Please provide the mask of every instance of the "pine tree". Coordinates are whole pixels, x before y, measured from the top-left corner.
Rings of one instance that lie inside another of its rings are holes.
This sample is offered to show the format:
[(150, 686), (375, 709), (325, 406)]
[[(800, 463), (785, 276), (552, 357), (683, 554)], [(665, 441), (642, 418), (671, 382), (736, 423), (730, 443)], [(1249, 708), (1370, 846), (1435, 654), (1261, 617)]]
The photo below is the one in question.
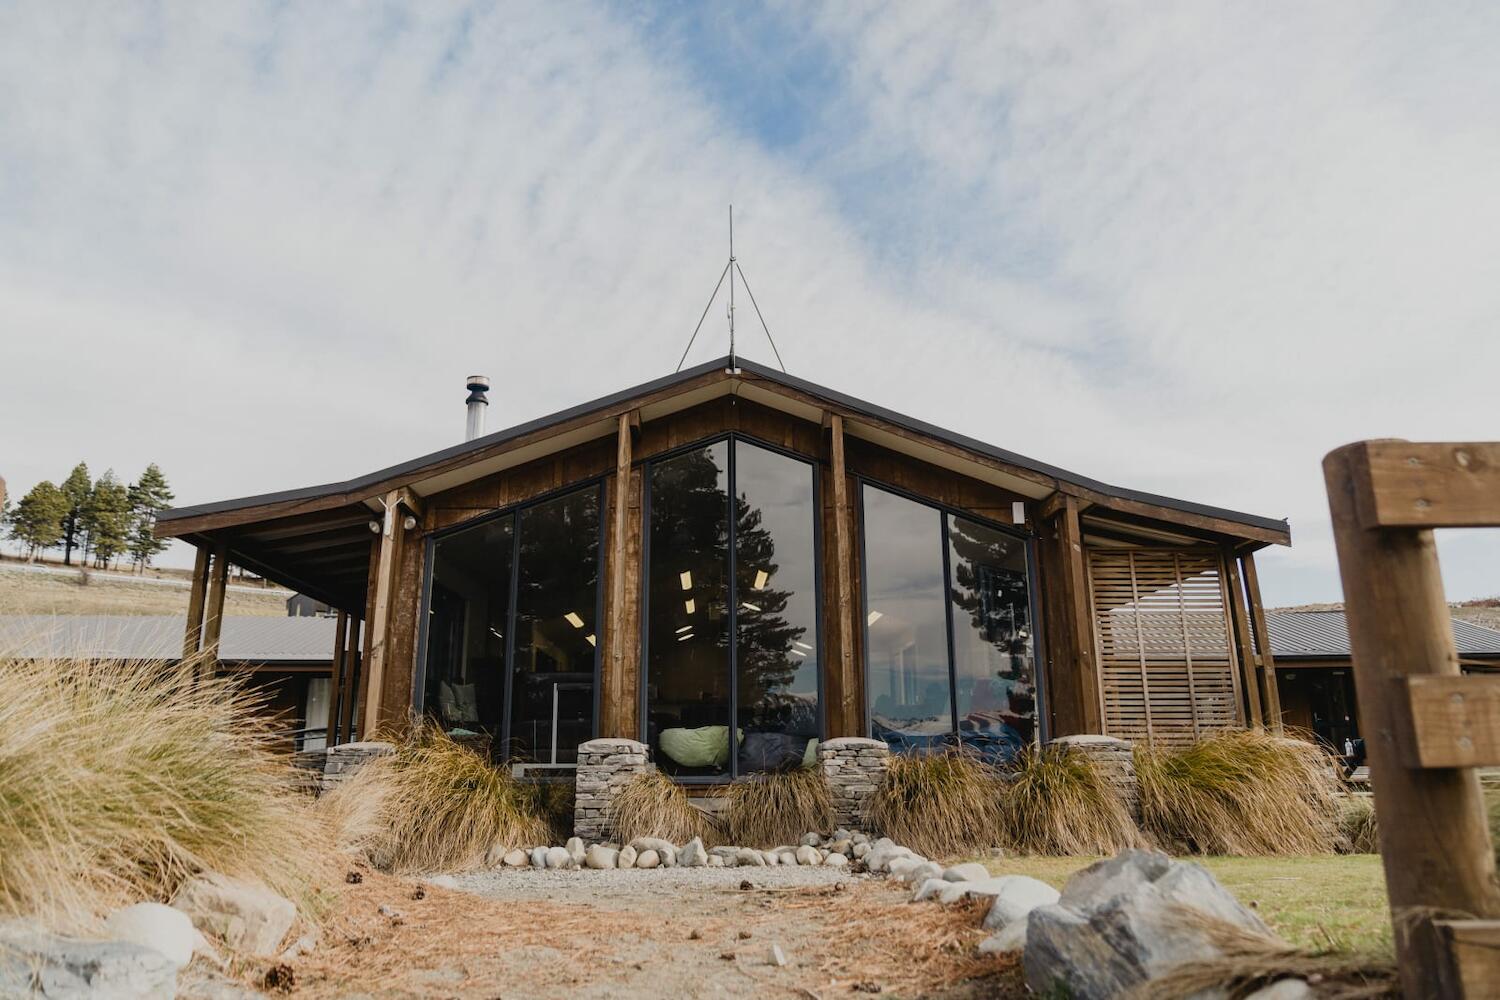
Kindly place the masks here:
[(113, 470), (108, 470), (94, 485), (88, 501), (80, 514), (80, 520), (86, 535), (87, 547), (97, 567), (106, 568), (111, 561), (126, 551), (131, 532), (132, 514), (129, 493), (126, 487), (120, 483)]
[(62, 491), (50, 481), (41, 481), (24, 496), (7, 515), (6, 520), (10, 530), (9, 536), (27, 547), (28, 561), (34, 561), (36, 554), (43, 549), (56, 545), (62, 539), (62, 522), (67, 510), (67, 500)]
[(128, 551), (135, 567), (142, 571), (148, 567), (153, 557), (166, 549), (168, 541), (154, 537), (154, 528), (157, 513), (168, 506), (174, 497), (165, 477), (157, 465), (152, 462), (137, 481), (130, 486), (128, 492), (133, 522), (128, 543)]
[(68, 505), (62, 525), (65, 565), (71, 565), (71, 556), (74, 549), (83, 547), (82, 512), (92, 493), (93, 485), (86, 463), (80, 462), (74, 468), (60, 488)]

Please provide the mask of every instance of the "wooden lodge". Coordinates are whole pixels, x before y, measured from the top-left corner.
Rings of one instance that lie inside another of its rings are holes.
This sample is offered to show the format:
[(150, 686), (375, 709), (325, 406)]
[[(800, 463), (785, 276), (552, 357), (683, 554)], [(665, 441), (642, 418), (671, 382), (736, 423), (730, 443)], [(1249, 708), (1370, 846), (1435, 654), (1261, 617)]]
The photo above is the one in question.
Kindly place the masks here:
[(961, 743), (1000, 758), (1038, 739), (1092, 732), (1145, 741), (1185, 741), (1218, 728), (1280, 720), (1253, 553), (1289, 541), (1288, 523), (1108, 485), (941, 429), (747, 361), (724, 359), (345, 482), (163, 512), (156, 530), (199, 548), (185, 649), (217, 643), (227, 565), (232, 562), (339, 609), (329, 744), (403, 727), (416, 713), (523, 770), (570, 769), (584, 740), (622, 736), (648, 743), (659, 766), (686, 781), (721, 780), (810, 758), (819, 739), (871, 736), (900, 751)]

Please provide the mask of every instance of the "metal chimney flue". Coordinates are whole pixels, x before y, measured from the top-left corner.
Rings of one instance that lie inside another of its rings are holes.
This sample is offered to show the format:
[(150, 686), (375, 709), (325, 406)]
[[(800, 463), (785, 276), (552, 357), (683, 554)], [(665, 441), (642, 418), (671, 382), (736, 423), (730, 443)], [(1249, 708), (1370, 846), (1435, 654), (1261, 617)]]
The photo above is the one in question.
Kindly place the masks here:
[(485, 422), (485, 413), (488, 405), (487, 392), (489, 388), (489, 378), (481, 375), (472, 375), (468, 377), (466, 387), (469, 391), (466, 403), (467, 412), (465, 441), (471, 441), (484, 434)]

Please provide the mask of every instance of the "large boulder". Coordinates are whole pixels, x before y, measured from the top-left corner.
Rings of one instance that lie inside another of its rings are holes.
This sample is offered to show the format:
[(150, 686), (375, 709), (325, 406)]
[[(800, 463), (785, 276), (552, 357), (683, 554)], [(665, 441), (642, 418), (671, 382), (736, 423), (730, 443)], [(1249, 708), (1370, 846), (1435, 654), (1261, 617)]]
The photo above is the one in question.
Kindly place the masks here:
[(591, 846), (585, 851), (584, 861), (586, 868), (599, 870), (617, 868), (619, 853), (615, 849), (596, 844)]
[(678, 866), (687, 867), (701, 867), (706, 866), (708, 856), (701, 837), (694, 837), (676, 853), (676, 862)]
[(180, 968), (189, 964), (200, 936), (191, 919), (181, 910), (155, 902), (142, 902), (113, 911), (106, 919), (104, 929), (109, 938), (152, 948), (165, 956), (175, 965)]
[(172, 906), (184, 912), (201, 932), (220, 938), (233, 951), (256, 957), (274, 957), (296, 917), (296, 907), (291, 901), (264, 887), (210, 873), (187, 880), (173, 899)]
[(676, 865), (677, 847), (672, 842), (662, 838), (650, 837), (638, 837), (631, 841), (629, 846), (635, 847), (638, 853), (647, 850), (656, 851), (662, 867), (672, 867)]
[(88, 941), (53, 935), (21, 922), (0, 923), (0, 997), (38, 997), (50, 1000), (86, 1000), (104, 998), (115, 1000), (170, 1000), (176, 994), (178, 967), (170, 958), (154, 948), (122, 940)]
[(988, 869), (982, 864), (975, 862), (971, 862), (953, 866), (944, 870), (941, 877), (948, 882), (975, 881), (986, 879), (991, 877)]
[(1068, 882), (1056, 904), (1033, 908), (1028, 918), (1023, 961), (1027, 984), (1041, 994), (1064, 992), (1077, 1000), (1102, 1000), (1124, 994), (1181, 963), (1213, 959), (1222, 956), (1208, 928), (1217, 923), (1274, 939), (1267, 926), (1199, 865), (1173, 860), (1157, 852), (1130, 850), (1080, 871)]

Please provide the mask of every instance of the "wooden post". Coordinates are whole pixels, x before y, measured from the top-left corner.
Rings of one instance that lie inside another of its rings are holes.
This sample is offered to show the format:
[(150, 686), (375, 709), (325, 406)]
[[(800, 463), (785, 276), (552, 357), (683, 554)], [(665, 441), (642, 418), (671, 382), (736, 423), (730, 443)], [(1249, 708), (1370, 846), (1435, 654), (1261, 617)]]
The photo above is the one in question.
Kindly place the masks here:
[(834, 497), (834, 520), (836, 559), (837, 600), (835, 629), (839, 639), (838, 690), (841, 696), (837, 710), (838, 726), (831, 735), (849, 736), (866, 734), (863, 725), (863, 708), (856, 699), (859, 688), (854, 659), (855, 629), (853, 601), (851, 519), (846, 475), (843, 417), (835, 412), (830, 420), (831, 454), (831, 473)]
[[(1458, 676), (1459, 670), (1433, 535), (1428, 527), (1384, 527), (1379, 510), (1368, 521), (1361, 518), (1360, 501), (1388, 499), (1372, 484), (1370, 452), (1385, 442), (1351, 444), (1328, 454), (1323, 463), (1348, 617), (1360, 717), (1375, 795), (1379, 834), (1404, 995), (1412, 1000), (1464, 995), (1464, 988), (1454, 983), (1451, 949), (1435, 919), (1459, 916), (1472, 920), (1500, 917), (1500, 893), (1477, 772), (1470, 769), (1421, 769), (1410, 766), (1404, 755), (1413, 741), (1412, 717), (1404, 705), (1407, 679)], [(1422, 508), (1443, 502), (1440, 491), (1421, 491)]]
[(228, 548), (223, 542), (215, 546), (209, 584), (203, 636), (203, 669), (210, 674), (217, 669), (228, 568)]
[(626, 690), (625, 650), (629, 639), (625, 623), (626, 587), (632, 458), (633, 428), (639, 426), (638, 414), (620, 414), (617, 429), (617, 458), (615, 476), (611, 491), (612, 519), (608, 568), (608, 602), (607, 629), (603, 638), (607, 651), (600, 724), (601, 736), (634, 739), (637, 733), (627, 731), (626, 706), (633, 693)]
[(330, 672), (327, 719), (325, 727), (325, 747), (336, 746), (339, 716), (340, 698), (349, 615), (341, 610), (337, 612), (335, 640)]
[(210, 552), (206, 546), (197, 546), (187, 613), (182, 656), (185, 661), (197, 655), (200, 649), (203, 635), (203, 622), (209, 573)]
[(1263, 726), (1266, 717), (1246, 598), (1238, 568), (1238, 558), (1231, 548), (1222, 554), (1226, 587), (1229, 593), (1235, 638), (1243, 684), (1249, 706), (1248, 724), (1254, 727)]
[(342, 680), (342, 690), (339, 711), (340, 717), (338, 728), (342, 741), (349, 742), (355, 739), (362, 659), (361, 648), (361, 619), (351, 614), (349, 621), (349, 632), (345, 648), (345, 663)]
[(1058, 548), (1062, 558), (1060, 568), (1065, 599), (1064, 613), (1071, 641), (1068, 652), (1073, 658), (1078, 704), (1078, 732), (1085, 734), (1103, 734), (1102, 696), (1097, 658), (1095, 654), (1093, 624), (1085, 565), (1079, 501), (1076, 497), (1066, 496), (1057, 518)]
[(1241, 557), (1250, 613), (1250, 619), (1258, 652), (1256, 664), (1263, 694), (1265, 715), (1274, 733), (1282, 734), (1284, 727), (1275, 670), (1275, 663), (1264, 612), (1264, 603), (1261, 595), (1253, 553), (1245, 552)]
[(368, 624), (370, 635), (363, 683), (365, 691), (363, 720), (361, 730), (363, 738), (373, 738), (381, 723), (381, 703), (384, 679), (390, 653), (389, 632), (398, 561), (397, 552), (402, 536), (400, 505), (403, 490), (393, 490), (383, 498), (384, 513), (379, 541), (379, 554), (373, 607)]

